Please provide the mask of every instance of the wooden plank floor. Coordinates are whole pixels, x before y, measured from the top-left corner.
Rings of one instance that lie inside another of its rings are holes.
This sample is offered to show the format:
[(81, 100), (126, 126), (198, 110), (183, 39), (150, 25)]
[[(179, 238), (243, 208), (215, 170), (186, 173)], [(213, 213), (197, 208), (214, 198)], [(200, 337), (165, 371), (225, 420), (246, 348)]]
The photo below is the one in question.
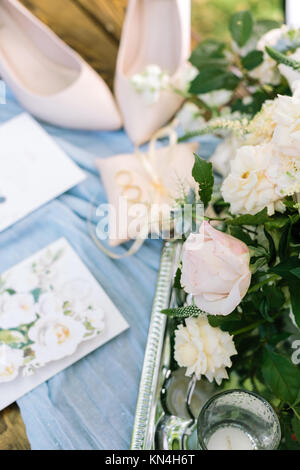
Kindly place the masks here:
[[(119, 41), (126, 8), (127, 0), (21, 0), (23, 4), (45, 23), (53, 29), (61, 38), (78, 52), (106, 81), (110, 87), (112, 86)], [(0, 450), (26, 450), (30, 449), (24, 425), (16, 403), (0, 413)], [(196, 33), (194, 38), (198, 39)]]

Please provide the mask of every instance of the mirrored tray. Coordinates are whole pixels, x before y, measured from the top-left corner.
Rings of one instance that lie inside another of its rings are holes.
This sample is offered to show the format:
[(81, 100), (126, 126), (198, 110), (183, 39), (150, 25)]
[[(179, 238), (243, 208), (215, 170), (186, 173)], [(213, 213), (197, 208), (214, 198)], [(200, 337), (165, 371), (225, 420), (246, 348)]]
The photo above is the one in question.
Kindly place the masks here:
[(164, 245), (158, 277), (157, 286), (151, 317), (138, 398), (133, 432), (131, 450), (190, 450), (197, 449), (196, 420), (202, 406), (216, 391), (215, 386), (206, 382), (196, 381), (185, 376), (183, 369), (172, 368), (171, 360), (170, 331), (171, 325), (165, 315), (161, 314), (161, 310), (175, 305), (175, 296), (172, 290), (173, 278), (177, 268), (182, 244), (169, 242)]

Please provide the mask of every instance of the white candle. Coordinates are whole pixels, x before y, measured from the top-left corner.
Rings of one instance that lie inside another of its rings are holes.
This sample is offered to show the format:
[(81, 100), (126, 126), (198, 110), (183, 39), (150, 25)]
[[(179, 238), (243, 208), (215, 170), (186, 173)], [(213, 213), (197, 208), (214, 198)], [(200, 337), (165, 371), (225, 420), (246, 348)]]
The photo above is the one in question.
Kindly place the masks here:
[(255, 450), (255, 444), (247, 434), (242, 430), (238, 428), (231, 426), (224, 426), (213, 433), (208, 442), (207, 447), (208, 450)]
[(300, 27), (300, 0), (286, 0), (286, 24), (289, 26), (296, 27)]

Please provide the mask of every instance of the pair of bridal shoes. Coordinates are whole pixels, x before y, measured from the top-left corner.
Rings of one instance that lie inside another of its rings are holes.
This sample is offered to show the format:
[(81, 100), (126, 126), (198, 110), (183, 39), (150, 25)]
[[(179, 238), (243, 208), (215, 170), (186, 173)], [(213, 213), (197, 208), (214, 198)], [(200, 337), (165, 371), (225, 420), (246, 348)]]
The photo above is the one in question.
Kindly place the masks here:
[(116, 101), (102, 78), (75, 52), (61, 40), (46, 26), (16, 0), (0, 0), (0, 75), (10, 88), (23, 107), (38, 118), (52, 124), (68, 128), (88, 130), (114, 130), (120, 128), (123, 124), (129, 136), (136, 145), (147, 142), (156, 130), (169, 121), (182, 104), (182, 97), (169, 89), (162, 89), (154, 102), (150, 103), (145, 100), (145, 96), (137, 91), (134, 80), (143, 75), (145, 70), (150, 70), (155, 81), (166, 73), (175, 84), (178, 74), (188, 58), (190, 50), (190, 0), (129, 0), (118, 57), (115, 81), (115, 89)]

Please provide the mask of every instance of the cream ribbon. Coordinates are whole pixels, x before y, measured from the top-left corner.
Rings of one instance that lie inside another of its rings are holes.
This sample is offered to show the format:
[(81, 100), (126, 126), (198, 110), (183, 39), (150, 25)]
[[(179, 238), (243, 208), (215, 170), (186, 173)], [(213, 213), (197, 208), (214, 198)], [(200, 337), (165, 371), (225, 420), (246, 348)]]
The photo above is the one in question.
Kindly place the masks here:
[[(135, 155), (141, 162), (145, 170), (148, 174), (155, 191), (154, 193), (155, 197), (152, 203), (158, 202), (162, 193), (166, 194), (167, 190), (164, 185), (160, 177), (157, 173), (155, 166), (156, 146), (157, 140), (161, 138), (169, 137), (169, 147), (170, 151), (174, 148), (178, 141), (177, 133), (174, 128), (177, 125), (175, 119), (171, 124), (158, 130), (150, 140), (148, 152), (144, 153), (140, 152), (138, 146), (135, 150)], [(144, 238), (137, 238), (127, 252), (123, 254), (118, 254), (106, 248), (96, 236), (92, 222), (95, 199), (91, 202), (90, 213), (88, 219), (88, 226), (92, 239), (99, 249), (112, 259), (121, 259), (135, 254), (142, 246), (145, 240)], [(123, 187), (122, 195), (128, 199), (132, 203), (140, 202), (141, 192), (141, 188), (132, 184), (133, 180), (133, 177), (129, 170), (120, 170), (116, 176), (119, 181), (119, 185)], [(145, 233), (144, 229), (149, 233), (151, 226), (157, 221), (149, 219), (151, 221), (145, 222), (145, 226), (141, 228), (141, 233)]]

